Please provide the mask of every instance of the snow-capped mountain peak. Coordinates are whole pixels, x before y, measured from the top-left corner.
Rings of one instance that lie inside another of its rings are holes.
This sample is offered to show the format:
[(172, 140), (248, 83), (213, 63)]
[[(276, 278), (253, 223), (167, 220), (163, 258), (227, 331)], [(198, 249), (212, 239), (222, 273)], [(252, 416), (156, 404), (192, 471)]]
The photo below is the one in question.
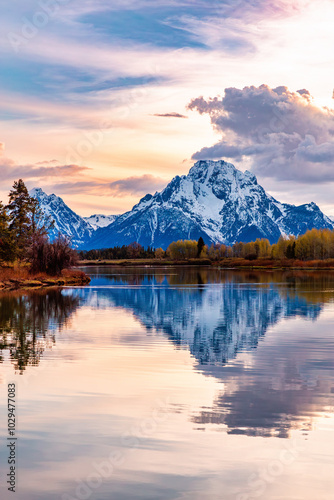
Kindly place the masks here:
[(280, 235), (300, 235), (313, 228), (334, 228), (333, 222), (321, 212), (320, 208), (313, 202), (298, 206), (281, 203), (265, 192), (254, 174), (248, 171), (241, 172), (233, 164), (222, 161), (197, 161), (187, 175), (177, 176), (160, 192), (146, 195), (128, 212), (118, 216), (107, 216), (98, 214), (84, 218), (76, 214), (56, 195), (48, 195), (40, 188), (32, 190), (31, 194), (39, 200), (43, 211), (55, 220), (55, 226), (50, 237), (54, 237), (60, 232), (71, 237), (74, 245), (84, 249), (103, 248), (126, 245), (137, 241), (140, 245), (166, 248), (173, 241), (181, 239), (197, 239), (202, 236), (206, 244), (217, 243), (233, 244), (237, 241), (251, 241), (257, 238), (268, 238), (271, 243), (276, 242)]
[(84, 217), (84, 219), (87, 223), (91, 225), (91, 227), (95, 230), (102, 227), (106, 227), (113, 223), (116, 219), (117, 219), (118, 215), (111, 215), (95, 214), (88, 217)]
[(333, 224), (314, 203), (298, 206), (280, 203), (271, 196), (258, 184), (256, 176), (248, 171), (242, 172), (233, 165), (224, 161), (202, 161), (195, 163), (187, 175), (177, 176), (159, 193), (147, 195), (130, 211), (120, 216), (111, 226), (97, 230), (88, 244), (88, 248), (98, 248), (126, 244), (136, 241), (144, 246), (148, 245), (165, 248), (173, 241), (180, 239), (198, 239), (201, 235), (206, 243), (221, 243), (232, 244), (238, 241), (249, 241), (262, 237), (267, 238), (272, 242), (276, 242), (281, 234), (301, 234), (312, 228), (333, 228)]
[(49, 234), (51, 240), (55, 239), (59, 233), (71, 238), (72, 244), (77, 247), (83, 244), (89, 240), (93, 232), (93, 228), (80, 216), (68, 207), (62, 199), (54, 194), (47, 195), (41, 188), (35, 188), (30, 191), (30, 195), (38, 200), (41, 208), (45, 215), (51, 217), (54, 221), (54, 225)]
[(77, 247), (82, 246), (88, 242), (95, 231), (99, 228), (109, 226), (117, 219), (118, 215), (110, 215), (96, 214), (89, 217), (82, 217), (69, 208), (62, 199), (54, 194), (49, 195), (40, 188), (34, 188), (30, 191), (30, 195), (38, 200), (41, 208), (45, 215), (51, 217), (54, 221), (54, 226), (49, 234), (51, 241), (60, 233), (71, 238), (73, 246)]

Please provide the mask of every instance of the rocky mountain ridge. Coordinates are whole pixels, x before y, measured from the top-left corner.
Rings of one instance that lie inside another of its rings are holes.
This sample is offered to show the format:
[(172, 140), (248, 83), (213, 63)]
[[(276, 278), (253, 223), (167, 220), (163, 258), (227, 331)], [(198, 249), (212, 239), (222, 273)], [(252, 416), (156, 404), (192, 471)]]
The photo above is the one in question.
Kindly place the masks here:
[(94, 249), (126, 245), (136, 241), (143, 246), (161, 247), (165, 249), (173, 241), (180, 239), (197, 239), (201, 236), (207, 244), (216, 243), (232, 244), (238, 241), (251, 241), (257, 238), (268, 238), (271, 243), (276, 242), (280, 235), (292, 234), (298, 236), (313, 228), (334, 228), (334, 222), (323, 213), (314, 202), (298, 206), (279, 202), (266, 192), (258, 183), (255, 175), (248, 171), (243, 172), (237, 169), (232, 164), (222, 161), (199, 161), (192, 167), (187, 175), (177, 176), (160, 192), (146, 195), (129, 211), (121, 215), (113, 216), (96, 215), (83, 218), (76, 214), (56, 195), (47, 195), (40, 189), (33, 190), (31, 194), (39, 199), (42, 209), (56, 221), (51, 237), (60, 232), (71, 237), (74, 245), (84, 249)]

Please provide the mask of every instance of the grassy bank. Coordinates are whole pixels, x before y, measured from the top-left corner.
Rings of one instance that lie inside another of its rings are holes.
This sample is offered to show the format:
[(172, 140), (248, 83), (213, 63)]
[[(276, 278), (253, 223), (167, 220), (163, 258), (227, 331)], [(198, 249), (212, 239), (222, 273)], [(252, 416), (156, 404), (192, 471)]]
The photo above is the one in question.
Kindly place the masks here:
[(29, 271), (29, 267), (25, 266), (19, 267), (0, 267), (0, 290), (13, 290), (24, 289), (39, 288), (55, 286), (77, 286), (86, 285), (90, 282), (90, 278), (83, 272), (79, 270), (64, 270), (60, 276), (50, 276), (44, 273), (39, 273), (31, 274)]
[(80, 260), (78, 266), (122, 266), (127, 267), (154, 266), (208, 266), (219, 267), (225, 269), (283, 269), (312, 270), (334, 270), (334, 259), (305, 261), (294, 259), (275, 259), (261, 258), (253, 260), (249, 260), (242, 258), (226, 258), (219, 261), (211, 261), (207, 259), (168, 260), (166, 259), (132, 259), (110, 260)]

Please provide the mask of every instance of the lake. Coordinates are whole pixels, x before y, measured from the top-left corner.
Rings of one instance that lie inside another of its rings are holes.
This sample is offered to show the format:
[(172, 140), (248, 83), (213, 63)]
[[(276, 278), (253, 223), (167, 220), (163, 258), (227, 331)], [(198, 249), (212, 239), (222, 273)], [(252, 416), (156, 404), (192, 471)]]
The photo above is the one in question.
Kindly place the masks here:
[[(253, 272), (198, 268), (130, 268), (92, 267), (85, 270), (93, 278), (89, 287), (13, 292), (0, 295), (0, 371), (1, 499), (38, 500), (247, 500), (329, 500), (334, 498), (334, 272)], [(8, 492), (5, 477), (8, 472), (7, 421), (7, 383), (16, 383), (17, 440), (16, 493)]]

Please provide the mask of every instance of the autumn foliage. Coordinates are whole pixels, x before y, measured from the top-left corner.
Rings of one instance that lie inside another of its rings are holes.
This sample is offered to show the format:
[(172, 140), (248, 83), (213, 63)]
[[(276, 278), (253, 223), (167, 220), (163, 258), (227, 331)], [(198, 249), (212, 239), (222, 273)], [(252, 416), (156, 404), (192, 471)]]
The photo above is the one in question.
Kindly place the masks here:
[[(248, 261), (262, 260), (262, 263), (268, 265), (272, 261), (292, 260), (301, 262), (324, 261), (334, 258), (334, 231), (327, 229), (313, 229), (298, 237), (292, 236), (281, 236), (277, 243), (271, 245), (268, 239), (258, 239), (252, 242), (238, 242), (231, 246), (217, 243), (210, 246), (205, 245), (201, 251), (200, 257), (209, 259), (212, 261), (221, 261), (225, 259), (242, 259)], [(166, 252), (168, 257), (173, 260), (179, 260), (195, 258), (197, 256), (198, 242), (191, 240), (180, 240), (170, 244)]]

